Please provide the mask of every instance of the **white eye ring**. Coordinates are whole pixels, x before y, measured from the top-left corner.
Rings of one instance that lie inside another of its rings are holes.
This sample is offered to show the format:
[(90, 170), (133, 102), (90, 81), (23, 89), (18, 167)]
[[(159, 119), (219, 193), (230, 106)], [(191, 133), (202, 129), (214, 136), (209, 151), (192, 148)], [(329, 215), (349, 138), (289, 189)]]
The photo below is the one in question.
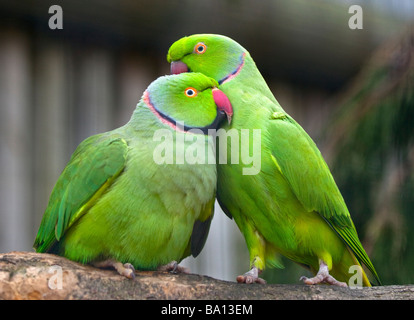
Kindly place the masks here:
[(185, 94), (186, 96), (191, 98), (197, 96), (198, 93), (196, 89), (192, 87), (190, 87), (185, 90)]
[(206, 51), (207, 47), (204, 43), (200, 42), (198, 43), (197, 43), (194, 49), (195, 53), (200, 54), (202, 54)]

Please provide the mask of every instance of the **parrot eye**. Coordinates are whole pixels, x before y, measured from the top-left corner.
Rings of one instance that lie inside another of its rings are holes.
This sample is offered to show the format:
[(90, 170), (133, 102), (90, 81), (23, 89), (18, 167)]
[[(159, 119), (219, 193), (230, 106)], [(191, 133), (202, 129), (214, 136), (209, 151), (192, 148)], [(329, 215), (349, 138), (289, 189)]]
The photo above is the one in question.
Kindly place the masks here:
[(194, 51), (198, 54), (203, 54), (206, 50), (207, 48), (205, 44), (201, 42), (199, 43), (195, 46)]
[(191, 87), (190, 87), (185, 90), (185, 94), (186, 96), (191, 98), (196, 96), (198, 92), (197, 91), (195, 88)]

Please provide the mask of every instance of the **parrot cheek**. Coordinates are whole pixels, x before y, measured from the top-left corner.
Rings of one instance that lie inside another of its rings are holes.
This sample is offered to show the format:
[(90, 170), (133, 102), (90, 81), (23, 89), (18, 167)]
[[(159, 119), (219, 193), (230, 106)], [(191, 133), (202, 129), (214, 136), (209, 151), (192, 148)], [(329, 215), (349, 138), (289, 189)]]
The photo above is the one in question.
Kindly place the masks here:
[(177, 60), (178, 61), (172, 61), (171, 64), (170, 68), (171, 74), (177, 74), (184, 73), (189, 71), (189, 69), (187, 65), (181, 61)]

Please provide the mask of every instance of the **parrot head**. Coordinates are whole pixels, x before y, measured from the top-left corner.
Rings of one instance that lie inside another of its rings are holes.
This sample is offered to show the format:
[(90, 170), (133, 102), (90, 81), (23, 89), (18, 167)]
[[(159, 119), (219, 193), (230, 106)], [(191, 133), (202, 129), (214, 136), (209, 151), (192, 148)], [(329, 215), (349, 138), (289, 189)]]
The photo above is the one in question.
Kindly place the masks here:
[(199, 72), (204, 74), (217, 80), (220, 85), (238, 74), (243, 66), (247, 52), (244, 48), (235, 41), (227, 37), (221, 35), (207, 34), (197, 34), (182, 38), (172, 44), (167, 55), (168, 62), (171, 63), (171, 74), (177, 74), (187, 72)]
[(143, 95), (143, 101), (161, 122), (175, 129), (181, 129), (185, 131), (192, 129), (201, 129), (206, 135), (209, 129), (216, 129), (225, 117), (230, 123), (233, 112), (231, 104), (226, 95), (218, 89), (218, 85), (217, 81), (200, 73), (183, 73), (178, 75), (163, 76), (152, 82)]

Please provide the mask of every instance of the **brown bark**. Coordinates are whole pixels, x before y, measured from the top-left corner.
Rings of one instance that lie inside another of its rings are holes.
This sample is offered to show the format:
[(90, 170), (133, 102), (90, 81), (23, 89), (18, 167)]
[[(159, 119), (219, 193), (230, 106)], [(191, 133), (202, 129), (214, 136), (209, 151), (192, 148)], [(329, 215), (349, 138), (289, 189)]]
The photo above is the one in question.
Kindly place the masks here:
[(237, 300), (258, 299), (265, 300), (298, 299), (302, 300), (319, 299), (335, 300), (352, 299), (414, 299), (414, 285), (396, 286), (388, 286), (358, 289), (342, 288), (324, 285), (319, 286), (270, 284), (266, 285), (253, 284), (248, 285), (214, 279), (210, 277), (193, 274), (172, 274), (167, 272), (143, 271), (136, 271), (135, 279), (131, 280), (121, 276), (113, 270), (104, 270), (77, 263), (55, 255), (29, 252), (11, 252), (0, 254), (0, 299), (130, 299), (178, 299)]

